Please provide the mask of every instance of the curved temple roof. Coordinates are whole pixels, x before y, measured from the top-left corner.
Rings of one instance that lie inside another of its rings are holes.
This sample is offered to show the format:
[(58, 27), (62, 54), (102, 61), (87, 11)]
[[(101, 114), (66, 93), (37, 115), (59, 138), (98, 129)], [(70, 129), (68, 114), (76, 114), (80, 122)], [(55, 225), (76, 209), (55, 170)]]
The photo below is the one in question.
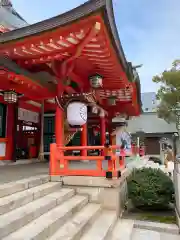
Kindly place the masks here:
[(47, 20), (15, 30), (4, 34), (0, 36), (0, 42), (1, 44), (14, 40), (18, 40), (22, 38), (34, 35), (60, 27), (69, 25), (76, 21), (80, 20), (98, 12), (101, 12), (104, 18), (105, 22), (109, 28), (109, 32), (112, 38), (112, 40), (114, 44), (114, 46), (117, 50), (124, 69), (127, 69), (127, 64), (123, 50), (120, 41), (118, 33), (115, 22), (113, 11), (112, 0), (90, 0), (82, 5), (69, 11), (65, 13)]
[[(64, 60), (67, 53), (66, 59), (74, 53), (68, 46), (72, 45), (77, 46), (75, 40), (79, 43), (84, 40), (82, 36), (82, 31), (84, 31), (84, 36), (89, 33), (93, 26), (95, 30), (100, 32), (100, 39), (95, 39), (99, 45), (101, 51), (98, 50), (93, 47), (94, 51), (92, 55), (92, 50), (86, 43), (85, 45), (86, 50), (82, 56), (87, 58), (88, 61), (95, 65), (93, 71), (101, 71), (103, 76), (105, 76), (105, 84), (103, 87), (104, 92), (99, 91), (99, 94), (104, 98), (110, 96), (115, 89), (119, 97), (121, 96), (125, 88), (131, 84), (128, 78), (133, 79), (131, 65), (126, 60), (120, 41), (114, 18), (112, 0), (91, 0), (72, 10), (60, 15), (44, 21), (2, 34), (0, 37), (0, 54), (8, 55), (11, 59), (21, 61), (25, 64), (30, 63), (33, 65), (40, 64), (41, 59), (45, 59), (46, 64), (51, 58), (51, 49), (53, 54), (56, 53), (64, 55), (60, 60)], [(132, 101), (128, 105), (137, 105), (137, 94), (138, 88), (133, 84), (133, 92), (136, 96), (132, 97)], [(137, 106), (135, 112), (138, 113), (141, 107)], [(72, 38), (74, 35), (73, 44), (71, 39), (70, 43), (66, 40)], [(96, 42), (90, 42), (91, 47), (94, 46)], [(48, 55), (47, 59), (43, 57), (42, 53)], [(60, 41), (57, 41), (57, 36), (60, 37)], [(127, 95), (132, 93), (123, 93), (123, 94)], [(80, 66), (83, 60), (78, 63)], [(104, 52), (102, 54), (98, 54), (98, 52)], [(101, 44), (102, 40), (105, 45)], [(62, 43), (63, 39), (66, 42)], [(83, 79), (86, 77), (84, 74)]]

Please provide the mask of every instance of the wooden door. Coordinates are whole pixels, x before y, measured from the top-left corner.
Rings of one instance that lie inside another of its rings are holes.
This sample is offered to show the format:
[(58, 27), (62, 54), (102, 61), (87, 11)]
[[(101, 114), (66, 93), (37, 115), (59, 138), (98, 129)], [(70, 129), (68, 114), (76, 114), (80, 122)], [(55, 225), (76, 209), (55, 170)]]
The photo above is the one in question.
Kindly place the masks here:
[(145, 142), (146, 150), (146, 154), (149, 155), (159, 155), (160, 153), (160, 146), (159, 139), (160, 141), (159, 137), (146, 137)]

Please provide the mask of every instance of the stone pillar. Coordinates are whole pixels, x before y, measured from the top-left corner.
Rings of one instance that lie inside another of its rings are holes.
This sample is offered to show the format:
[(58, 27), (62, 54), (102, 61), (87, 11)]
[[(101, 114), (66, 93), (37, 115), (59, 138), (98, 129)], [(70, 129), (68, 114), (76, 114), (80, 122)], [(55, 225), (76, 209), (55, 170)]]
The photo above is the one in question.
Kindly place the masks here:
[(174, 180), (175, 194), (176, 206), (176, 210), (177, 218), (179, 227), (180, 229), (180, 159), (177, 159), (175, 162), (174, 172), (173, 176), (174, 174)]
[(160, 141), (160, 158), (163, 165), (164, 165), (164, 161), (165, 163), (164, 159), (164, 155), (163, 144), (161, 140)]

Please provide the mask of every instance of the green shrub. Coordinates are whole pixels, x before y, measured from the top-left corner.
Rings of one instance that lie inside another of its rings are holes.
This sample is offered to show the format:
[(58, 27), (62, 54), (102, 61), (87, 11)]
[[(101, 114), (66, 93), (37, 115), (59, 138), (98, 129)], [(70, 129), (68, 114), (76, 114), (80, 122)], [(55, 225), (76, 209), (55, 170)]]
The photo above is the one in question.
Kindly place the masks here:
[(174, 194), (174, 189), (172, 180), (163, 172), (159, 169), (145, 168), (141, 169), (138, 169), (134, 170), (128, 180), (128, 191), (129, 197), (136, 208), (147, 209), (157, 210), (161, 210), (166, 209), (169, 205), (170, 202), (172, 202)]

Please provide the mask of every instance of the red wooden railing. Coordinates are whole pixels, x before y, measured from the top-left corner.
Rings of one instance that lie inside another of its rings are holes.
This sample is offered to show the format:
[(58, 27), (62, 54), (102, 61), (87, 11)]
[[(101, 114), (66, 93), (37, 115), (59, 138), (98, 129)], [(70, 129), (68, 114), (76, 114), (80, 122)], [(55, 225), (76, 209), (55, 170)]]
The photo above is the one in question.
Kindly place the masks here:
[[(107, 176), (107, 172), (111, 173), (112, 177), (120, 177), (120, 172), (125, 166), (125, 152), (121, 150), (120, 152), (121, 152), (120, 156), (116, 156), (116, 154), (114, 154), (112, 150), (114, 149), (118, 149), (121, 147), (116, 145), (107, 147), (101, 146), (68, 146), (64, 147), (58, 146), (54, 142), (50, 147), (50, 176), (58, 176), (56, 175), (65, 176), (70, 176), (74, 175), (78, 176), (95, 176), (93, 177)], [(104, 156), (66, 156), (65, 157), (64, 152), (69, 150), (73, 151), (74, 150), (102, 150), (104, 154)], [(96, 161), (96, 169), (70, 169), (69, 166), (69, 161), (77, 161), (79, 160), (84, 161), (82, 160)], [(108, 165), (107, 169), (103, 169), (102, 162), (103, 160), (107, 160), (108, 164)]]

